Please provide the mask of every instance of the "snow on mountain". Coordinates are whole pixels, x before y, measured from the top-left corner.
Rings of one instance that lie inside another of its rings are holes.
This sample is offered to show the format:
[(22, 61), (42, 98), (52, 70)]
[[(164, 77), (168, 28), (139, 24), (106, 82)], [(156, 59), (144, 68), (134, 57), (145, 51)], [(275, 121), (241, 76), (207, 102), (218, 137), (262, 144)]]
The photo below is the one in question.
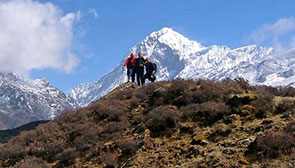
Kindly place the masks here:
[(60, 114), (64, 110), (70, 110), (78, 107), (78, 106), (75, 100), (69, 97), (59, 90), (51, 86), (47, 80), (43, 79), (38, 79), (34, 80), (28, 79), (23, 78), (23, 77), (13, 73), (6, 73), (0, 72), (0, 129), (14, 128), (21, 125), (34, 121), (39, 120), (49, 120)]
[(158, 65), (157, 80), (169, 80), (177, 78), (192, 79), (197, 79), (202, 78), (218, 80), (229, 78), (233, 78), (242, 77), (254, 84), (264, 84), (277, 86), (280, 85), (295, 85), (295, 74), (293, 70), (295, 65), (295, 50), (291, 50), (281, 55), (276, 54), (272, 48), (266, 48), (252, 45), (234, 49), (224, 46), (214, 46), (204, 47), (200, 43), (191, 40), (176, 32), (169, 28), (164, 28), (159, 31), (152, 33), (141, 42), (129, 50), (123, 58), (120, 64), (96, 82), (79, 85), (70, 92), (69, 96), (76, 100), (80, 106), (84, 106), (104, 95), (119, 85), (127, 80), (126, 71), (122, 72), (122, 67), (124, 62), (131, 52), (143, 52), (144, 57), (150, 57), (152, 61)]

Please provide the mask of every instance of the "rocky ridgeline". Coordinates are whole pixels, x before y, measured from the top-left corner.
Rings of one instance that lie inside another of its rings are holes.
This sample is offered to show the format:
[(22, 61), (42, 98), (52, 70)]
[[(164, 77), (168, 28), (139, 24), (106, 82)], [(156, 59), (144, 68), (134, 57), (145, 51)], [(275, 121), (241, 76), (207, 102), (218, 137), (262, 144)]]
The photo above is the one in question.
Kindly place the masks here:
[(264, 86), (251, 86), (241, 78), (237, 80), (226, 80), (219, 82), (203, 80), (194, 81), (174, 80), (170, 82), (157, 82), (139, 88), (131, 83), (125, 83), (89, 106), (63, 115), (45, 124), (38, 126), (35, 130), (23, 133), (12, 139), (6, 144), (0, 145), (0, 166), (5, 167), (110, 167), (248, 167), (294, 167), (295, 163), (293, 151), (295, 146), (295, 120), (294, 116), (295, 92), (294, 88), (276, 88)]

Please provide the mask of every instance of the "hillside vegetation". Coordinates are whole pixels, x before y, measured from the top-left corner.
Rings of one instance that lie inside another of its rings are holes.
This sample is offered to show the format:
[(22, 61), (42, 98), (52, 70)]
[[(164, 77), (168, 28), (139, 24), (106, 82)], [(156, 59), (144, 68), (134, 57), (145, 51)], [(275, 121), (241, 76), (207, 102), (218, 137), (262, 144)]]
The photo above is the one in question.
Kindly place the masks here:
[(175, 80), (167, 82), (156, 82), (139, 88), (131, 83), (127, 83), (117, 88), (106, 96), (93, 103), (89, 106), (72, 112), (68, 112), (50, 122), (39, 126), (34, 130), (22, 133), (5, 144), (0, 144), (0, 167), (45, 167), (139, 167), (249, 167), (295, 167), (294, 149), (295, 145), (295, 120), (294, 116), (295, 110), (295, 88), (276, 88), (264, 86), (250, 86), (244, 79), (218, 81), (204, 80), (193, 81), (181, 80)]

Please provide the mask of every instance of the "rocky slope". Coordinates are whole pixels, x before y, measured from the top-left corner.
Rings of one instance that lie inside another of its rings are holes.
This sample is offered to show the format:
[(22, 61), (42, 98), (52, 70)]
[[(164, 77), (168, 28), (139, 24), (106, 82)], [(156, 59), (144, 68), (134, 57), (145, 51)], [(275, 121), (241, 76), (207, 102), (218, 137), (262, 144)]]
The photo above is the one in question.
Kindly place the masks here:
[(279, 167), (290, 168), (295, 166), (295, 157), (294, 153), (295, 145), (295, 120), (294, 116), (295, 92), (293, 88), (277, 88), (262, 86), (251, 86), (243, 80), (227, 80), (220, 82), (216, 82), (205, 80), (194, 81), (174, 80), (170, 82), (159, 82), (147, 85), (139, 88), (135, 85), (128, 83), (122, 85), (89, 106), (63, 115), (56, 118), (48, 123), (39, 126), (34, 130), (22, 134), (12, 139), (6, 144), (0, 144), (0, 166), (5, 167), (110, 167), (225, 167), (246, 167), (257, 168), (264, 167), (275, 168)]
[(125, 59), (129, 56), (131, 52), (137, 52), (142, 51), (145, 57), (150, 57), (158, 66), (157, 80), (169, 80), (177, 78), (190, 79), (197, 79), (202, 78), (220, 80), (227, 78), (233, 78), (242, 77), (248, 80), (253, 84), (263, 84), (276, 86), (283, 85), (293, 85), (295, 80), (295, 75), (294, 71), (295, 63), (295, 52), (291, 50), (279, 55), (274, 52), (272, 48), (266, 48), (252, 45), (234, 49), (224, 46), (212, 46), (206, 47), (195, 41), (190, 40), (169, 28), (163, 28), (162, 30), (152, 33), (141, 42), (129, 50), (124, 57), (120, 64), (100, 79), (92, 83), (82, 84), (73, 89), (68, 95), (79, 102), (79, 105), (84, 106), (106, 94), (113, 89), (126, 81), (126, 76), (121, 69)]
[(0, 130), (17, 127), (33, 121), (42, 120), (51, 120), (65, 110), (70, 110), (74, 109), (78, 107), (77, 103), (72, 99), (59, 90), (51, 86), (47, 81), (43, 79), (39, 79), (33, 80), (23, 78), (23, 77), (13, 73), (7, 73), (1, 72), (0, 75)]

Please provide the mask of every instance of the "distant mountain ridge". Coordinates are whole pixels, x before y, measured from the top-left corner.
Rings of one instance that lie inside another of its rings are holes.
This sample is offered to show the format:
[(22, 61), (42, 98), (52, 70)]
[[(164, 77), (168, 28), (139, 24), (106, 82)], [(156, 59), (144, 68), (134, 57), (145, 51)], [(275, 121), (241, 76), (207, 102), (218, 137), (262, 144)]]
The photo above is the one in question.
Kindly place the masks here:
[(27, 79), (17, 74), (11, 73), (0, 72), (0, 130), (14, 128), (25, 124), (33, 121), (46, 120), (51, 120), (65, 110), (70, 110), (74, 109), (78, 107), (76, 101), (69, 97), (61, 91), (54, 87), (49, 84), (49, 82), (44, 79), (40, 78), (35, 80)]
[(294, 71), (295, 63), (295, 52), (291, 50), (280, 56), (276, 55), (273, 48), (266, 48), (254, 45), (242, 47), (236, 49), (232, 49), (226, 46), (214, 46), (204, 47), (200, 43), (191, 40), (176, 32), (169, 28), (164, 28), (159, 31), (152, 33), (141, 42), (129, 50), (124, 57), (119, 65), (112, 70), (97, 81), (90, 83), (85, 83), (78, 86), (70, 91), (69, 96), (77, 101), (80, 106), (84, 106), (106, 94), (127, 80), (124, 72), (123, 74), (121, 69), (125, 59), (129, 56), (131, 52), (143, 52), (144, 57), (149, 57), (158, 65), (157, 80), (169, 80), (177, 78), (194, 79), (204, 78), (218, 80), (229, 78), (233, 78), (242, 77), (248, 80), (253, 84), (263, 84), (276, 86), (283, 85), (295, 85), (295, 75)]
[(11, 139), (16, 136), (17, 136), (23, 131), (27, 131), (35, 129), (38, 125), (47, 123), (48, 122), (50, 121), (35, 121), (30, 123), (29, 123), (13, 129), (4, 130), (0, 130), (0, 143), (6, 143)]

